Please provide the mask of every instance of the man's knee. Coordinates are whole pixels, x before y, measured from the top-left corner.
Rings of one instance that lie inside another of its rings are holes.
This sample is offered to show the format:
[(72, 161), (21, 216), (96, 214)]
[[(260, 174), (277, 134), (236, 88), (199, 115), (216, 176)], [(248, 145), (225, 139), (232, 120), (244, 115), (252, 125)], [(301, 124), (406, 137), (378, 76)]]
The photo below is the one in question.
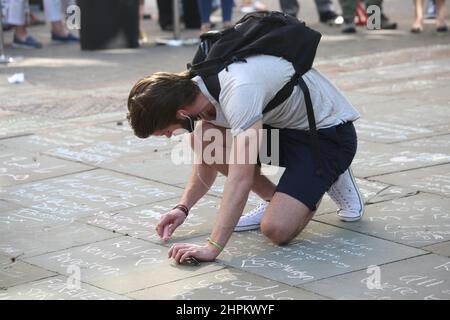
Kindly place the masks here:
[(275, 245), (286, 245), (296, 236), (297, 232), (293, 233), (290, 228), (278, 223), (268, 222), (263, 221), (261, 224), (261, 232), (272, 241)]

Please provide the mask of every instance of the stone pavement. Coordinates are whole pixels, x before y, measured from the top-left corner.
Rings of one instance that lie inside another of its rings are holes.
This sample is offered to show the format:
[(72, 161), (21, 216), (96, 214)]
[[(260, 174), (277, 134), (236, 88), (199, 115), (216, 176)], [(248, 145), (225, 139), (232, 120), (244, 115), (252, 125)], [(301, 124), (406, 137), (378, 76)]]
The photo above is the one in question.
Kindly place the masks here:
[[(210, 193), (194, 207), (189, 218), (166, 244), (155, 235), (154, 228), (161, 214), (175, 205), (190, 171), (188, 164), (171, 164), (171, 154), (181, 141), (156, 138), (141, 140), (134, 137), (124, 118), (128, 91), (137, 79), (158, 70), (181, 71), (194, 52), (194, 47), (160, 47), (150, 43), (137, 50), (110, 50), (99, 52), (82, 52), (75, 46), (50, 45), (47, 27), (30, 28), (31, 32), (45, 43), (44, 49), (35, 51), (7, 50), (8, 55), (22, 55), (24, 59), (7, 67), (0, 66), (0, 300), (5, 299), (450, 299), (450, 36), (434, 34), (432, 25), (426, 25), (426, 32), (415, 36), (408, 33), (412, 11), (409, 0), (386, 2), (386, 12), (401, 24), (398, 31), (371, 31), (360, 29), (357, 35), (343, 36), (338, 29), (318, 24), (313, 5), (303, 0), (302, 7), (305, 20), (324, 34), (315, 67), (333, 80), (363, 115), (356, 123), (359, 136), (359, 150), (352, 165), (366, 202), (366, 214), (361, 222), (345, 223), (338, 220), (335, 206), (326, 195), (312, 222), (289, 246), (274, 246), (258, 231), (235, 233), (217, 261), (194, 266), (177, 266), (165, 256), (171, 244), (180, 241), (203, 243), (211, 230), (220, 201), (224, 178), (220, 176)], [(151, 41), (170, 34), (160, 32), (155, 21), (145, 21)], [(6, 77), (16, 72), (24, 72), (26, 81), (19, 85), (8, 85)], [(81, 288), (72, 288), (77, 271), (79, 265)], [(252, 195), (245, 210), (252, 209), (259, 199)], [(196, 31), (185, 30), (183, 36), (196, 36)], [(267, 1), (271, 8), (277, 9), (277, 1)], [(12, 33), (6, 33), (6, 41), (10, 44)], [(271, 177), (276, 182), (282, 171)], [(380, 287), (375, 280), (379, 274)]]

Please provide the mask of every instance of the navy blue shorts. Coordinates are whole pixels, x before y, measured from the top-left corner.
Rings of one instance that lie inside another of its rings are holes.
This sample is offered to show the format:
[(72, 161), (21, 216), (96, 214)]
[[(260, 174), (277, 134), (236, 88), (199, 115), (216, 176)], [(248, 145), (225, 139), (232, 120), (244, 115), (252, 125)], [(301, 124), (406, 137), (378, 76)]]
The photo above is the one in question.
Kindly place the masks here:
[[(276, 165), (286, 168), (276, 188), (276, 192), (281, 192), (287, 194), (303, 203), (312, 211), (316, 211), (316, 205), (325, 193), (337, 179), (350, 165), (355, 155), (357, 148), (357, 138), (355, 129), (352, 122), (348, 122), (344, 124), (324, 129), (318, 130), (320, 157), (322, 169), (322, 173), (320, 176), (316, 174), (316, 166), (311, 146), (311, 141), (308, 131), (304, 131), (292, 129), (279, 129), (279, 163), (270, 162), (266, 164)], [(267, 138), (271, 136), (270, 130), (277, 129), (264, 124), (262, 128), (267, 129)], [(271, 150), (272, 141), (268, 138), (266, 145), (268, 151)], [(271, 155), (268, 154), (270, 160)], [(258, 162), (260, 165), (260, 158)]]

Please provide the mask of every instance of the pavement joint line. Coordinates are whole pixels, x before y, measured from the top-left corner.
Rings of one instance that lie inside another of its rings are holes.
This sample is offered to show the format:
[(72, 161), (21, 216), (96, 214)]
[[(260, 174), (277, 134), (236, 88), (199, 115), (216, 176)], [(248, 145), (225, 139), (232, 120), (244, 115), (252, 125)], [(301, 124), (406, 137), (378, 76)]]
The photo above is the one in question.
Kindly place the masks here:
[[(1, 287), (0, 286), (0, 291), (7, 291), (14, 288), (19, 286), (28, 284), (48, 279), (54, 278), (59, 276), (61, 274), (39, 267), (42, 269), (55, 274), (53, 275), (36, 279), (35, 280), (17, 284), (11, 286)], [(30, 265), (34, 267), (36, 267), (37, 266), (28, 263), (28, 265)]]
[(359, 176), (359, 178), (370, 180), (371, 178), (383, 176), (393, 174), (406, 172), (416, 170), (427, 168), (435, 167), (437, 166), (450, 164), (450, 161), (446, 161), (448, 162), (442, 162), (442, 163), (426, 165), (419, 167), (412, 168), (401, 170), (389, 172), (378, 174), (365, 176), (363, 177)]
[(110, 171), (116, 173), (123, 175), (130, 176), (128, 177), (136, 178), (144, 180), (151, 182), (155, 182), (161, 184), (179, 189), (184, 189), (184, 187), (178, 186), (178, 185), (160, 181), (153, 179), (148, 178), (129, 173), (118, 171), (115, 169), (108, 168), (95, 166), (95, 169), (98, 170)]
[[(75, 222), (77, 222), (88, 225), (94, 226), (98, 228), (112, 232), (112, 230), (110, 229), (106, 229), (100, 226), (91, 224), (85, 221), (81, 220), (86, 218), (95, 216), (95, 214), (99, 212), (103, 212), (108, 214), (112, 217), (123, 213), (123, 211), (132, 209), (137, 208), (139, 208), (155, 204), (166, 201), (174, 200), (179, 198), (178, 196), (174, 196), (174, 197), (163, 199), (157, 200), (153, 202), (148, 203), (134, 206), (117, 211), (100, 210), (94, 213), (88, 215), (75, 218), (74, 219)], [(118, 231), (113, 232), (117, 234)], [(48, 212), (40, 211), (46, 213)], [(138, 239), (140, 238), (135, 238)]]
[(174, 283), (185, 280), (186, 279), (203, 276), (204, 275), (220, 271), (230, 270), (231, 272), (244, 273), (250, 274), (255, 277), (265, 279), (275, 283), (279, 285), (283, 285), (295, 289), (300, 289), (318, 296), (324, 298), (331, 299), (332, 298), (314, 292), (308, 289), (304, 288), (300, 288), (293, 285), (288, 284), (266, 277), (267, 276), (257, 274), (228, 265), (225, 265), (219, 262), (213, 262), (224, 267), (221, 269), (209, 271), (204, 273), (181, 279), (171, 281), (163, 284), (159, 284), (128, 292), (124, 294), (128, 297), (128, 295), (149, 289)]
[[(306, 282), (295, 286), (303, 289), (302, 285), (310, 284), (313, 283), (338, 277), (349, 274), (359, 272), (365, 270), (367, 270), (367, 266), (366, 268), (363, 268), (343, 273), (319, 279)], [(375, 266), (380, 266), (378, 267), (384, 266), (395, 263), (397, 263), (408, 260), (433, 254), (432, 252), (426, 252), (426, 253), (401, 259), (378, 264)], [(334, 298), (328, 297), (332, 299)]]
[[(90, 167), (92, 168), (85, 169), (79, 170), (81, 171), (76, 171), (62, 174), (54, 176), (47, 177), (33, 180), (29, 181), (26, 181), (15, 183), (14, 184), (5, 186), (4, 188), (7, 189), (13, 188), (17, 186), (23, 186), (29, 184), (40, 182), (44, 182), (44, 181), (57, 178), (61, 178), (69, 175), (82, 173), (94, 170), (96, 168)], [(1, 198), (0, 198), (0, 200), (6, 200)], [(0, 194), (1, 196), (1, 191)]]
[[(106, 227), (93, 224), (89, 223), (90, 222), (79, 220), (81, 219), (90, 217), (93, 215), (89, 215), (89, 216), (82, 217), (75, 219), (75, 222), (89, 226), (90, 226), (103, 230), (108, 231), (111, 233), (116, 234), (120, 236), (126, 236), (134, 239), (141, 240), (147, 242), (151, 244), (156, 244), (164, 247), (168, 247), (170, 245), (168, 244), (161, 244), (156, 242), (152, 242), (151, 240), (141, 238), (133, 236), (128, 233), (124, 233), (123, 231), (117, 231), (113, 229), (106, 228)], [(202, 236), (209, 234), (207, 233), (203, 234), (199, 234), (198, 236), (192, 237), (187, 236), (183, 237), (180, 237), (180, 239), (176, 239), (181, 241), (185, 240), (189, 240), (190, 238), (194, 238)], [(114, 216), (121, 213), (116, 213)]]
[[(388, 202), (395, 200), (397, 200), (407, 198), (418, 195), (421, 192), (418, 190), (414, 190), (414, 193), (408, 194), (403, 195), (398, 197), (393, 198), (380, 201), (375, 202), (371, 202), (369, 201), (363, 204), (367, 205), (371, 205)], [(398, 187), (400, 186), (391, 185), (393, 186), (389, 186), (389, 188), (392, 187)], [(380, 181), (376, 181), (374, 182), (378, 182)]]
[[(392, 186), (388, 185), (387, 186), (375, 193), (375, 195), (369, 198), (365, 201), (364, 205), (369, 204), (370, 204), (370, 200), (376, 197), (380, 194), (385, 191), (391, 187)], [(364, 179), (362, 180), (369, 181), (371, 180)]]
[[(448, 135), (450, 134), (450, 132), (435, 132), (435, 134), (426, 135), (418, 137), (414, 137), (409, 139), (398, 141), (390, 142), (386, 142), (383, 144), (390, 145), (394, 145), (402, 143), (415, 141), (417, 140), (428, 139), (432, 138), (437, 137)], [(434, 127), (432, 126), (428, 128), (426, 129), (431, 129)], [(371, 141), (370, 141), (368, 142), (373, 142)]]
[(83, 160), (76, 160), (71, 158), (67, 158), (57, 155), (49, 153), (47, 153), (53, 149), (49, 149), (42, 152), (42, 154), (47, 156), (52, 157), (56, 159), (68, 161), (75, 163), (77, 163), (87, 165), (92, 167), (95, 169), (104, 169), (100, 167), (99, 168), (96, 164), (86, 163), (88, 162), (83, 162)]
[(22, 133), (24, 134), (19, 134), (11, 136), (6, 136), (0, 137), (0, 141), (2, 140), (6, 140), (11, 139), (24, 137), (31, 136), (35, 135), (35, 133)]
[[(100, 242), (105, 241), (111, 240), (117, 238), (123, 237), (125, 236), (119, 234), (115, 234), (112, 232), (110, 232), (112, 236), (107, 238), (98, 240), (91, 242), (82, 244), (74, 245), (70, 247), (60, 249), (56, 250), (53, 250), (43, 253), (27, 256), (24, 258), (20, 258), (18, 261), (26, 262), (33, 265), (40, 267), (40, 266), (34, 264), (26, 261), (22, 259), (29, 259), (38, 257), (43, 256), (49, 254), (65, 251), (78, 248), (79, 247), (96, 244)], [(51, 271), (54, 272), (56, 271)]]
[[(450, 194), (443, 194), (435, 192), (424, 190), (414, 190), (417, 191), (413, 194), (407, 194), (403, 196), (396, 198), (386, 200), (374, 203), (369, 203), (372, 204), (381, 203), (394, 200), (400, 199), (407, 198), (421, 194), (438, 196), (441, 197), (446, 198), (450, 198)], [(402, 188), (406, 186), (402, 186), (392, 185), (394, 187), (398, 187)], [(381, 181), (375, 180), (370, 180), (369, 181), (375, 182), (379, 182)]]
[[(125, 296), (127, 295), (117, 293), (110, 290), (106, 288), (103, 288), (95, 284), (87, 282), (88, 281), (82, 281), (80, 278), (80, 282), (82, 283), (90, 286), (96, 288), (114, 295), (120, 296), (126, 298), (133, 300), (136, 300), (133, 298)], [(67, 277), (67, 275), (62, 275), (65, 276)]]
[[(348, 224), (346, 223), (353, 223), (351, 222), (347, 222), (342, 226), (338, 226), (328, 222), (319, 220), (321, 221), (313, 220), (317, 223), (320, 223), (328, 225), (334, 227), (342, 229), (353, 232), (380, 240), (382, 240), (404, 246), (414, 249), (421, 250), (423, 250), (422, 247), (416, 247), (412, 246), (408, 244), (398, 242), (398, 240), (392, 240), (380, 237), (381, 236), (372, 235), (358, 230), (350, 229), (344, 226)], [(423, 246), (423, 247), (431, 245), (429, 244), (428, 244)]]
[[(144, 291), (151, 288), (156, 288), (154, 287), (169, 285), (169, 284), (184, 280), (193, 278), (198, 277), (212, 273), (223, 270), (228, 269), (228, 266), (224, 266), (223, 268), (216, 270), (207, 271), (207, 272), (199, 274), (195, 274), (190, 276), (186, 276), (185, 278), (172, 280), (168, 282), (154, 285), (152, 285), (148, 287), (142, 288), (134, 291), (130, 291), (123, 294), (126, 295), (128, 297), (129, 294), (136, 293), (142, 291)], [(206, 263), (213, 264), (219, 264), (216, 262), (208, 262)], [(177, 265), (175, 262), (175, 266)]]

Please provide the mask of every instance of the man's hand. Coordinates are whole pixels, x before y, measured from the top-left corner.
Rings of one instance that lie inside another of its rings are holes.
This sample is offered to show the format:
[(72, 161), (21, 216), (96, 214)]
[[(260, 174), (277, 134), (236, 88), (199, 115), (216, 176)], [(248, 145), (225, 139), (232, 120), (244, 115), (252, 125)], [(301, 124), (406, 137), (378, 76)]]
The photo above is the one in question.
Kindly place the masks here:
[(156, 231), (162, 240), (167, 241), (171, 236), (178, 226), (182, 224), (186, 218), (185, 213), (179, 209), (174, 209), (162, 215), (160, 220), (156, 227)]
[(200, 261), (214, 261), (217, 256), (222, 252), (217, 248), (208, 244), (202, 246), (193, 244), (185, 243), (179, 243), (172, 245), (168, 252), (168, 257), (174, 259), (178, 263), (183, 263), (185, 259), (189, 257), (193, 257)]

